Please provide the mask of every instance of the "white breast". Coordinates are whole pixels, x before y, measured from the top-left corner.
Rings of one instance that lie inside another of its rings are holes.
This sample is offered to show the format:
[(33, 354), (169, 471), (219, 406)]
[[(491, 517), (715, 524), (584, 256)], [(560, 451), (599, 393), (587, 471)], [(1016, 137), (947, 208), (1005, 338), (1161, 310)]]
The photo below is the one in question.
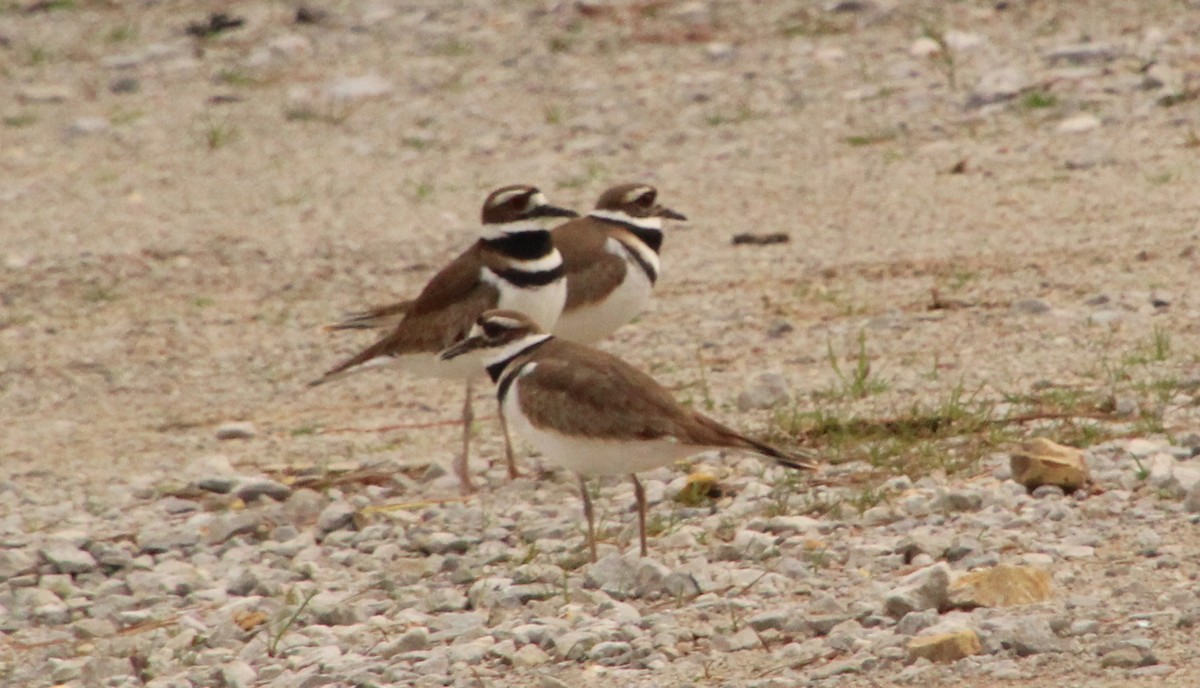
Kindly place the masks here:
[(507, 392), (502, 408), (510, 427), (542, 453), (546, 460), (585, 476), (600, 476), (623, 475), (667, 465), (705, 450), (706, 448), (679, 444), (672, 440), (604, 440), (563, 435), (550, 429), (536, 428), (521, 410), (519, 402), (519, 387), (521, 383), (519, 374)]
[(562, 313), (554, 330), (555, 334), (571, 341), (589, 344), (605, 338), (630, 321), (643, 311), (652, 294), (653, 285), (638, 262), (629, 251), (637, 250), (657, 270), (659, 263), (657, 254), (645, 246), (630, 248), (610, 236), (605, 245), (605, 250), (621, 257), (626, 263), (625, 278), (608, 297)]
[(544, 329), (551, 330), (558, 320), (566, 301), (567, 288), (565, 279), (559, 279), (545, 286), (520, 288), (498, 278), (484, 267), (485, 279), (490, 275), (499, 292), (498, 308), (513, 310), (526, 314)]
[(478, 375), (482, 375), (485, 371), (482, 361), (477, 353), (470, 353), (445, 361), (438, 359), (437, 354), (424, 352), (392, 357), (381, 357), (364, 366), (393, 366), (417, 376), (447, 379), (465, 379)]

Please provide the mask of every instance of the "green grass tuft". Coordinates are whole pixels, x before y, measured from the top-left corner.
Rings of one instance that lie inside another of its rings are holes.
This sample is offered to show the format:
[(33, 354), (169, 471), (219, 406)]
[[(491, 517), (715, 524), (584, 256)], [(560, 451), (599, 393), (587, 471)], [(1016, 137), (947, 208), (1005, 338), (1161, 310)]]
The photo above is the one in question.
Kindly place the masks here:
[(1037, 90), (1026, 93), (1020, 102), (1023, 108), (1029, 110), (1046, 109), (1054, 107), (1058, 104), (1058, 98), (1054, 94), (1044, 91)]

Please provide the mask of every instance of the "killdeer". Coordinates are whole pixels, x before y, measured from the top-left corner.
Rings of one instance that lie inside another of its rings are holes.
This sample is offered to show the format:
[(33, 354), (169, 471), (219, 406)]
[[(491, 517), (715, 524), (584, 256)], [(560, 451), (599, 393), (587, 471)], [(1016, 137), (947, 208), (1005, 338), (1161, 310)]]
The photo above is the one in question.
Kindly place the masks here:
[(622, 184), (609, 189), (600, 196), (593, 211), (586, 216), (569, 221), (555, 228), (552, 233), (555, 245), (563, 255), (564, 272), (567, 279), (567, 302), (553, 332), (556, 336), (582, 343), (592, 343), (603, 339), (639, 314), (649, 299), (660, 272), (659, 252), (663, 239), (662, 225), (664, 219), (687, 220), (686, 216), (657, 203), (657, 189), (646, 184)]
[(332, 331), (347, 329), (379, 329), (396, 327), (411, 308), (414, 302), (412, 299), (356, 312), (349, 313), (342, 321), (329, 325), (325, 328)]
[[(662, 224), (664, 219), (686, 220), (686, 216), (657, 203), (657, 190), (651, 185), (631, 183), (614, 186), (601, 194), (593, 210), (586, 216), (573, 219), (553, 229), (551, 233), (555, 247), (562, 253), (564, 274), (567, 284), (567, 296), (563, 311), (553, 329), (555, 335), (574, 341), (590, 344), (604, 338), (639, 314), (649, 299), (660, 272), (659, 252), (663, 239)], [(328, 328), (333, 330), (395, 327), (413, 306), (411, 299), (354, 313)], [(512, 446), (506, 433), (506, 457), (510, 476), (517, 475)]]
[(492, 310), (481, 314), (469, 336), (443, 351), (439, 357), (446, 361), (478, 351), (496, 388), (502, 416), (549, 459), (577, 473), (588, 527), (588, 543), (592, 561), (596, 560), (594, 513), (585, 481), (587, 477), (626, 474), (632, 479), (637, 503), (641, 555), (646, 556), (646, 498), (636, 472), (658, 467), (709, 449), (737, 449), (759, 454), (788, 467), (811, 469), (816, 465), (740, 434), (718, 422), (678, 403), (670, 393), (647, 375), (606, 352), (550, 335), (525, 315), (514, 311)]
[[(582, 343), (593, 343), (604, 338), (639, 314), (648, 300), (660, 273), (659, 251), (663, 240), (662, 223), (664, 219), (687, 220), (685, 215), (657, 204), (657, 189), (646, 184), (622, 184), (606, 190), (599, 198), (593, 211), (554, 228), (551, 233), (556, 248), (562, 253), (564, 273), (567, 279), (567, 299), (563, 312), (553, 330), (554, 335)], [(345, 319), (328, 327), (333, 330), (394, 327), (412, 305), (411, 300), (350, 313)]]
[[(467, 469), (472, 411), (472, 379), (483, 371), (476, 356), (454, 361), (437, 357), (438, 352), (464, 339), (481, 313), (497, 307), (520, 311), (542, 326), (551, 327), (557, 319), (567, 298), (561, 255), (553, 246), (549, 231), (539, 223), (548, 218), (579, 216), (575, 212), (551, 205), (535, 186), (515, 185), (497, 189), (488, 196), (482, 207), (482, 238), (435, 275), (414, 300), (405, 305), (401, 319), (387, 336), (330, 369), (309, 385), (317, 385), (357, 371), (395, 363), (408, 370), (430, 376), (466, 380), (466, 398), (463, 408), (462, 454), (454, 465), (464, 493), (475, 490)], [(510, 475), (516, 470), (508, 451)]]

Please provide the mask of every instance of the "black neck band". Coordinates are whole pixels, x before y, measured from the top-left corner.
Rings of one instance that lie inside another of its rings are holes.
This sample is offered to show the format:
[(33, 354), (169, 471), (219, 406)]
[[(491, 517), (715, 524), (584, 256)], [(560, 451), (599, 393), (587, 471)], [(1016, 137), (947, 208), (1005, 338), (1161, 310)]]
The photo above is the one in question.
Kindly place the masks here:
[(652, 285), (656, 284), (658, 274), (654, 266), (648, 262), (640, 252), (627, 246), (624, 248), (634, 260)]
[(663, 232), (659, 229), (643, 227), (631, 222), (615, 219), (609, 217), (591, 216), (595, 219), (621, 227), (628, 230), (641, 240), (656, 253), (660, 253), (661, 246), (663, 241)]
[(496, 238), (483, 239), (483, 243), (489, 248), (498, 252), (505, 256), (515, 260), (535, 260), (549, 255), (553, 249), (553, 242), (549, 231), (542, 229), (515, 232)]
[(486, 369), (493, 382), (498, 383), (497, 398), (502, 404), (508, 391), (516, 377), (520, 369), (513, 369), (509, 375), (504, 375), (506, 369), (513, 360), (522, 355), (534, 350), (553, 338), (548, 337), (527, 347), (502, 360), (489, 365)]
[(508, 268), (494, 272), (498, 277), (519, 288), (532, 288), (546, 286), (555, 282), (563, 277), (563, 269), (561, 265), (549, 270), (530, 272), (514, 268)]

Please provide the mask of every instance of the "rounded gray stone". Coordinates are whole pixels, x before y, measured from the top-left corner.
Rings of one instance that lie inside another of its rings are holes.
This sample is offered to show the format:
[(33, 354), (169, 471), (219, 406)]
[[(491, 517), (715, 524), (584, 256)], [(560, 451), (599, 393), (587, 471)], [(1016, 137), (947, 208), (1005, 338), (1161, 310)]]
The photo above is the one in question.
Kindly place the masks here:
[(760, 373), (739, 395), (737, 399), (737, 406), (740, 411), (759, 410), (773, 408), (790, 403), (792, 398), (788, 382), (784, 376), (778, 373), (768, 373)]
[(897, 587), (887, 594), (884, 601), (884, 610), (894, 618), (901, 618), (910, 612), (928, 609), (939, 609), (948, 603), (948, 590), (950, 579), (950, 568), (944, 561), (916, 571), (902, 579)]
[(292, 493), (291, 488), (276, 481), (266, 478), (249, 478), (239, 483), (235, 489), (235, 494), (244, 501), (250, 502), (262, 497), (269, 497), (277, 501), (285, 501)]
[(325, 534), (352, 526), (356, 509), (349, 503), (342, 501), (335, 501), (326, 506), (317, 517), (317, 528), (320, 533)]
[(37, 567), (38, 563), (36, 559), (23, 549), (11, 548), (0, 548), (0, 580), (8, 580), (18, 576), (33, 572)]
[(71, 544), (63, 542), (46, 544), (40, 551), (42, 556), (57, 570), (62, 573), (69, 574), (85, 573), (94, 570), (97, 566), (97, 562), (91, 554)]
[(217, 429), (215, 435), (218, 440), (250, 439), (257, 435), (257, 431), (253, 423), (247, 422), (230, 422), (221, 425)]
[(219, 675), (223, 688), (249, 688), (255, 685), (257, 678), (257, 671), (247, 662), (240, 660), (233, 660), (220, 667)]

